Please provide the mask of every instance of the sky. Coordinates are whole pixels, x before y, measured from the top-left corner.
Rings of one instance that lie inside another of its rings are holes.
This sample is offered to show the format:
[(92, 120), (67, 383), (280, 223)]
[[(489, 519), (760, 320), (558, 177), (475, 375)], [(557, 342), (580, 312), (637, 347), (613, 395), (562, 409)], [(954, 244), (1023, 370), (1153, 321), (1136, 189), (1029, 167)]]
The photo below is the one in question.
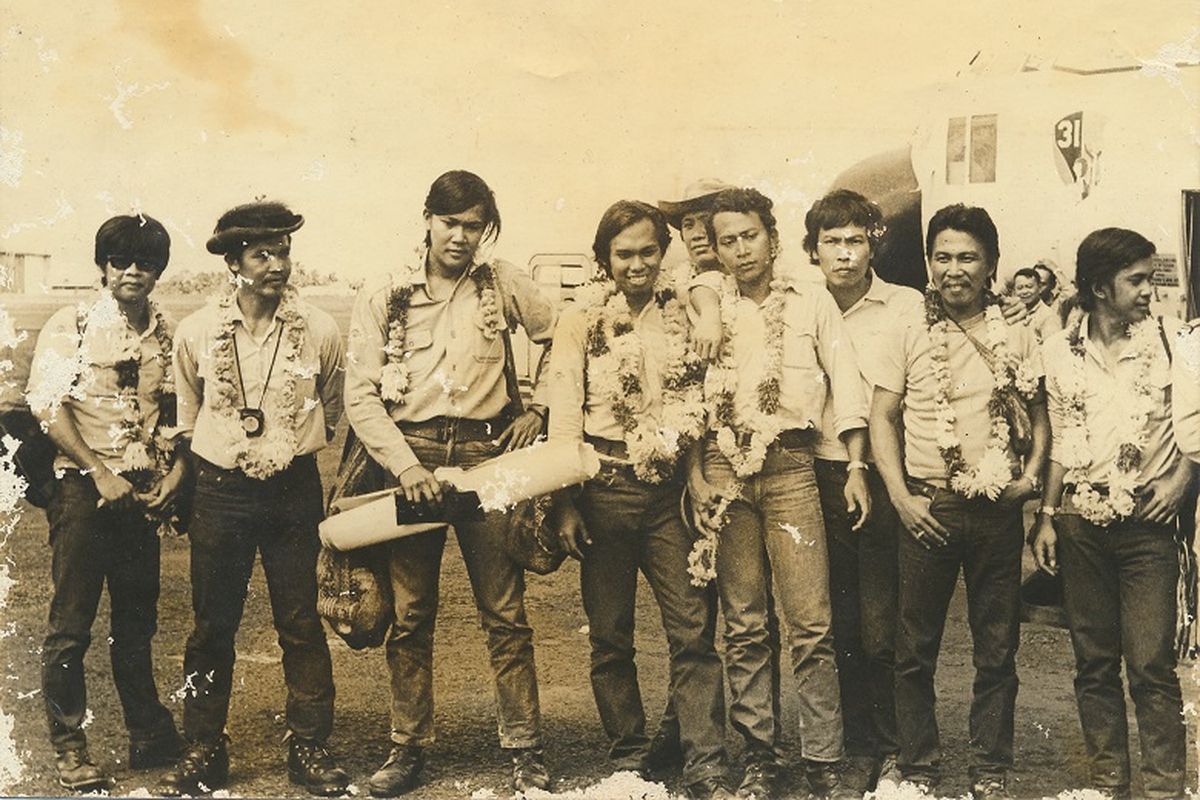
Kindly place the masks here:
[(108, 215), (139, 210), (165, 222), (174, 240), (171, 270), (218, 268), (203, 246), (222, 210), (260, 196), (285, 200), (308, 221), (295, 238), (293, 256), (309, 268), (359, 279), (397, 263), (419, 236), (423, 198), (432, 180), (447, 169), (466, 168), (483, 176), (496, 192), (504, 226), (494, 254), (520, 264), (537, 252), (586, 252), (602, 210), (620, 197), (653, 201), (675, 197), (695, 178), (709, 176), (760, 187), (778, 203), (785, 249), (799, 248), (804, 211), (838, 173), (865, 156), (904, 145), (921, 118), (920, 91), (982, 69), (1015, 71), (1029, 54), (1045, 57), (1096, 47), (1151, 54), (1171, 46), (1196, 48), (1200, 8), (1195, 2), (1006, 2), (837, 3), (788, 0), (540, 3), (530, 2), (247, 2), (240, 0), (102, 0), (48, 4), (41, 0), (0, 0), (0, 250), (49, 253), (57, 272), (90, 277), (93, 232)]

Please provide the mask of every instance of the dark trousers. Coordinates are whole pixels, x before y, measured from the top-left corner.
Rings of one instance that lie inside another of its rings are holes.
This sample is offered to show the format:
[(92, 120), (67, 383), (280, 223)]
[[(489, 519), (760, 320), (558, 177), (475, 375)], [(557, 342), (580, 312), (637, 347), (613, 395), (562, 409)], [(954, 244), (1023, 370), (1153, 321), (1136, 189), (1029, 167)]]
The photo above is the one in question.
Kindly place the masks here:
[(932, 495), (931, 513), (949, 532), (949, 543), (928, 551), (907, 532), (899, 536), (899, 622), (896, 645), (896, 709), (900, 747), (898, 762), (904, 776), (933, 781), (940, 777), (940, 750), (934, 678), (946, 617), (960, 568), (964, 574), (975, 676), (969, 719), (969, 767), (972, 778), (1004, 775), (1013, 764), (1014, 709), (1019, 684), (1014, 663), (1019, 641), (1019, 599), (1021, 556), (1024, 540), (1021, 506), (1001, 506), (985, 498), (968, 499), (947, 490), (937, 489)]
[(669, 646), (672, 695), (684, 758), (683, 778), (686, 784), (725, 773), (723, 666), (714, 644), (715, 615), (708, 590), (691, 585), (687, 567), (692, 542), (679, 515), (680, 485), (652, 486), (636, 480), (626, 468), (605, 469), (585, 486), (578, 505), (592, 540), (581, 565), (581, 592), (589, 623), (591, 651), (591, 682), (601, 720), (610, 742), (610, 756), (620, 768), (644, 768), (649, 746), (635, 660), (634, 637), (635, 603), (638, 570), (644, 574), (658, 603)]
[(1094, 785), (1111, 790), (1130, 786), (1127, 717), (1120, 669), (1123, 656), (1137, 720), (1141, 746), (1141, 765), (1145, 797), (1180, 797), (1184, 796), (1186, 747), (1180, 684), (1176, 671), (1174, 636), (1178, 559), (1173, 527), (1136, 520), (1101, 528), (1074, 514), (1064, 514), (1055, 520), (1066, 611), (1076, 658), (1075, 692)]
[(846, 463), (817, 459), (814, 464), (828, 544), (833, 632), (841, 694), (846, 753), (853, 756), (873, 756), (898, 752), (894, 687), (895, 639), (897, 616), (898, 573), (897, 533), (900, 524), (880, 475), (872, 469), (867, 475), (872, 504), (871, 516), (862, 529), (854, 531), (844, 495), (847, 476)]
[(91, 628), (106, 581), (111, 604), (110, 653), (114, 682), (122, 705), (124, 720), (132, 741), (141, 743), (169, 733), (175, 728), (170, 713), (159, 701), (153, 674), (150, 643), (156, 631), (160, 576), (160, 553), (156, 527), (137, 510), (120, 511), (96, 506), (99, 496), (92, 479), (69, 469), (58, 483), (47, 510), (52, 558), (53, 596), (50, 603), (49, 630), (42, 651), (42, 688), (52, 745), (60, 752), (86, 746), (83, 727), (87, 706), (83, 659), (91, 641)]
[(288, 693), (286, 716), (289, 729), (301, 737), (324, 741), (332, 729), (334, 694), (330, 654), (316, 606), (316, 561), (319, 548), (317, 526), (322, 517), (322, 490), (314, 456), (298, 457), (287, 469), (265, 480), (251, 479), (239, 470), (222, 469), (198, 458), (193, 518), (190, 525), (192, 594), (195, 625), (185, 648), (184, 732), (189, 740), (210, 742), (221, 736), (227, 720), (235, 656), (234, 641), (241, 619), (256, 553), (260, 553), (269, 593), (274, 624), (283, 653), (282, 662)]

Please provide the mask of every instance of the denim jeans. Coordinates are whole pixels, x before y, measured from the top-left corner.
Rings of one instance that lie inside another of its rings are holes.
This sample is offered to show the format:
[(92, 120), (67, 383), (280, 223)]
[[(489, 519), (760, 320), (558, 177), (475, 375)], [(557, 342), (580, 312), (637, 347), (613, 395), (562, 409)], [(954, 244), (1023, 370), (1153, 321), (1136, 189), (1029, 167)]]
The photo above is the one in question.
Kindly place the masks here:
[(900, 524), (881, 477), (874, 469), (866, 472), (872, 507), (869, 519), (861, 529), (854, 532), (843, 493), (848, 476), (845, 462), (816, 459), (814, 466), (825, 524), (829, 559), (833, 635), (836, 649), (847, 753), (856, 756), (894, 755), (898, 751), (894, 687), (895, 637), (897, 618), (898, 570), (897, 534)]
[[(800, 734), (803, 758), (830, 763), (843, 757), (843, 728), (831, 621), (826, 540), (810, 448), (787, 449), (776, 443), (769, 448), (761, 471), (743, 481), (742, 496), (728, 507), (728, 523), (721, 532), (716, 555), (718, 588), (725, 621), (726, 669), (732, 697), (730, 721), (752, 747), (774, 750), (775, 725), (772, 704), (771, 644), (767, 624), (767, 596), (773, 589), (777, 608), (786, 627), (793, 670), (798, 682)], [(705, 443), (704, 477), (715, 486), (729, 486), (736, 478), (732, 467), (711, 439)]]
[(1066, 612), (1076, 659), (1075, 693), (1094, 786), (1110, 790), (1130, 786), (1130, 764), (1126, 710), (1121, 675), (1122, 656), (1136, 713), (1141, 747), (1141, 766), (1145, 797), (1182, 797), (1184, 793), (1186, 748), (1180, 684), (1176, 671), (1175, 632), (1178, 560), (1173, 528), (1137, 520), (1099, 527), (1074, 514), (1064, 514), (1055, 519)]
[(289, 729), (301, 737), (323, 741), (330, 735), (333, 721), (334, 691), (330, 653), (316, 606), (316, 563), (319, 546), (317, 527), (322, 517), (322, 490), (314, 456), (298, 457), (287, 469), (262, 481), (250, 478), (239, 470), (221, 469), (198, 457), (193, 517), (190, 525), (192, 598), (195, 624), (185, 650), (184, 733), (190, 741), (212, 742), (222, 734), (227, 720), (235, 658), (234, 641), (241, 620), (256, 553), (260, 553), (268, 588), (274, 624), (282, 651), (282, 664), (287, 691), (286, 718)]
[(949, 533), (947, 545), (927, 550), (906, 531), (898, 536), (899, 564), (899, 621), (896, 644), (896, 707), (900, 748), (898, 762), (904, 776), (935, 782), (940, 776), (940, 750), (934, 678), (946, 617), (961, 568), (964, 576), (975, 673), (969, 720), (969, 768), (972, 779), (1004, 776), (1013, 763), (1014, 712), (1018, 686), (1015, 658), (1019, 642), (1020, 576), (1024, 532), (1021, 506), (1002, 506), (985, 498), (968, 499), (944, 489), (932, 490), (931, 513)]
[[(456, 538), (464, 560), (490, 655), (499, 721), (498, 730), (501, 748), (531, 747), (541, 744), (541, 725), (532, 633), (524, 607), (524, 571), (509, 558), (504, 543), (506, 513), (489, 511), (482, 521), (465, 521), (455, 524)], [(391, 738), (396, 744), (426, 746), (434, 741), (433, 708), (433, 642), (438, 603), (440, 565), (446, 537), (444, 528), (391, 541), (388, 551), (396, 617), (385, 644), (391, 679)], [(423, 466), (431, 471), (440, 466), (472, 467), (499, 453), (490, 441), (441, 442), (407, 433), (405, 437)]]
[(706, 589), (692, 586), (687, 570), (692, 541), (680, 518), (681, 485), (675, 481), (656, 486), (638, 481), (627, 467), (606, 468), (585, 485), (577, 505), (593, 542), (585, 549), (581, 567), (581, 592), (590, 632), (591, 655), (590, 678), (600, 717), (610, 743), (610, 756), (620, 768), (643, 769), (649, 748), (634, 656), (634, 617), (638, 570), (642, 571), (658, 603), (670, 652), (670, 682), (684, 756), (683, 779), (686, 784), (724, 773), (724, 696), (721, 660), (714, 647), (715, 615), (711, 614)]
[(155, 524), (148, 522), (140, 511), (97, 508), (99, 494), (92, 479), (75, 470), (67, 470), (57, 485), (47, 508), (52, 564), (53, 595), (50, 602), (49, 629), (42, 651), (42, 688), (52, 744), (58, 752), (80, 748), (87, 744), (83, 726), (88, 706), (83, 659), (91, 641), (91, 631), (106, 581), (111, 604), (110, 653), (113, 676), (131, 741), (144, 742), (174, 731), (174, 721), (158, 697), (152, 667), (151, 642), (157, 628), (157, 604), (160, 586), (160, 546)]

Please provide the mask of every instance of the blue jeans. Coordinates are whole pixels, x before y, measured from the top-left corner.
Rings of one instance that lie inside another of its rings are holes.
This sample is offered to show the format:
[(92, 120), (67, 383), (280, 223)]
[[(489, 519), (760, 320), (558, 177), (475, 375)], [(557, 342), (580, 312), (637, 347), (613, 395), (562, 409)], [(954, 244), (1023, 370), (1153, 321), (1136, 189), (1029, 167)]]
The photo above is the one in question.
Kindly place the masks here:
[(1013, 763), (1014, 710), (1018, 687), (1015, 658), (1019, 642), (1020, 576), (1024, 532), (1021, 506), (1002, 506), (985, 498), (967, 499), (946, 489), (932, 490), (931, 514), (949, 531), (949, 543), (928, 551), (906, 532), (899, 536), (899, 624), (896, 643), (896, 710), (900, 743), (898, 764), (905, 777), (935, 782), (940, 776), (940, 744), (936, 713), (934, 678), (947, 612), (961, 568), (965, 579), (969, 626), (972, 634), (975, 677), (969, 720), (970, 773), (973, 779), (1004, 776)]
[(91, 629), (106, 581), (111, 604), (110, 653), (113, 676), (131, 742), (145, 742), (174, 731), (171, 713), (159, 701), (153, 673), (150, 643), (156, 631), (160, 578), (160, 545), (155, 525), (147, 521), (139, 510), (118, 511), (95, 506), (100, 497), (92, 479), (75, 470), (67, 470), (57, 485), (47, 508), (51, 549), (53, 593), (50, 603), (49, 630), (42, 650), (42, 688), (52, 744), (58, 752), (84, 747), (87, 741), (83, 728), (87, 705), (83, 659), (91, 641)]
[[(506, 513), (489, 512), (483, 520), (455, 523), (456, 538), (466, 567), (490, 655), (499, 720), (499, 736), (501, 748), (524, 748), (541, 744), (541, 725), (532, 635), (524, 607), (524, 571), (509, 558), (504, 543)], [(433, 710), (433, 642), (438, 603), (440, 566), (446, 535), (445, 528), (391, 541), (388, 546), (396, 618), (385, 644), (391, 679), (391, 738), (396, 744), (426, 746), (434, 741)], [(423, 466), (431, 471), (440, 466), (471, 467), (499, 454), (490, 441), (441, 442), (407, 433), (405, 437)]]
[[(718, 589), (725, 621), (726, 669), (732, 697), (730, 721), (752, 747), (774, 750), (775, 725), (772, 698), (771, 646), (767, 622), (767, 594), (774, 589), (777, 610), (786, 626), (793, 670), (798, 682), (800, 734), (804, 759), (831, 763), (843, 757), (843, 727), (832, 629), (826, 539), (810, 448), (787, 449), (776, 443), (769, 448), (761, 471), (744, 481), (742, 496), (728, 507), (729, 521), (720, 534), (716, 560)], [(705, 443), (704, 477), (715, 486), (727, 486), (735, 481), (733, 468), (711, 439)]]
[(324, 741), (332, 730), (335, 691), (329, 649), (316, 607), (316, 563), (319, 547), (317, 527), (322, 517), (322, 490), (314, 456), (298, 457), (286, 470), (264, 480), (251, 479), (239, 470), (223, 469), (198, 458), (193, 516), (190, 526), (192, 596), (195, 625), (185, 649), (184, 732), (190, 741), (213, 742), (222, 734), (227, 720), (235, 658), (234, 641), (240, 623), (256, 553), (260, 553), (269, 593), (274, 624), (282, 651), (282, 665), (288, 692), (286, 711), (288, 728), (300, 737)]
[(1075, 693), (1094, 786), (1105, 789), (1127, 788), (1130, 783), (1127, 718), (1121, 675), (1122, 656), (1136, 713), (1141, 744), (1141, 766), (1145, 797), (1180, 797), (1184, 796), (1186, 748), (1180, 683), (1177, 675), (1174, 643), (1178, 565), (1174, 528), (1136, 520), (1099, 527), (1074, 514), (1064, 514), (1055, 519), (1065, 607), (1076, 659)]
[(715, 617), (709, 612), (708, 591), (691, 585), (687, 567), (692, 541), (680, 518), (681, 485), (676, 481), (656, 486), (637, 481), (628, 468), (604, 468), (598, 477), (586, 483), (577, 504), (591, 538), (581, 565), (581, 594), (589, 623), (591, 651), (590, 678), (601, 720), (610, 742), (610, 756), (620, 768), (643, 769), (650, 743), (645, 731), (645, 717), (634, 658), (634, 617), (638, 570), (643, 572), (658, 602), (670, 652), (670, 683), (684, 757), (683, 779), (686, 784), (724, 773), (724, 699), (721, 660), (714, 647)]
[(858, 756), (894, 755), (898, 750), (894, 687), (895, 637), (897, 618), (898, 572), (897, 532), (902, 528), (879, 473), (872, 468), (866, 475), (872, 503), (871, 517), (860, 530), (854, 531), (843, 493), (848, 478), (846, 463), (816, 459), (815, 470), (827, 535), (834, 643), (836, 647), (847, 753)]

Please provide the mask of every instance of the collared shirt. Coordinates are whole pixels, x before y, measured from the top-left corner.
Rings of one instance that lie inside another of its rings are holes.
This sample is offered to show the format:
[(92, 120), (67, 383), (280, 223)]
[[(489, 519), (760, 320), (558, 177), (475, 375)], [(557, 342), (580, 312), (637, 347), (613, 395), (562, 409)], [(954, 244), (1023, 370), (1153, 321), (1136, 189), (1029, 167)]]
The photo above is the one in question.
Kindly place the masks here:
[[(344, 345), (335, 320), (324, 311), (298, 299), (296, 304), (305, 324), (305, 333), (297, 364), (284, 363), (283, 351), (287, 344), (278, 342), (285, 329), (277, 311), (267, 331), (259, 337), (253, 336), (237, 303), (233, 303), (234, 335), (245, 395), (234, 402), (252, 408), (279, 406), (288, 371), (295, 375), (295, 399), (305, 409), (296, 425), (296, 456), (314, 453), (326, 445), (342, 413)], [(223, 469), (236, 468), (236, 449), (245, 434), (240, 426), (225, 424), (212, 406), (215, 380), (212, 351), (221, 328), (221, 312), (216, 302), (211, 302), (181, 321), (175, 340), (175, 370), (180, 434), (192, 437), (191, 452)], [(267, 418), (268, 426), (276, 422), (275, 418)]]
[[(111, 294), (106, 291), (84, 314), (82, 338), (80, 334), (80, 311), (78, 306), (63, 307), (53, 314), (40, 331), (35, 348), (27, 390), (30, 406), (36, 413), (60, 406), (69, 410), (81, 439), (106, 466), (115, 471), (121, 470), (124, 447), (119, 444), (122, 437), (113, 435), (126, 415), (118, 383), (117, 364), (130, 358), (139, 359), (137, 391), (144, 430), (149, 434), (155, 429), (159, 418), (157, 394), (164, 378), (165, 354), (158, 342), (156, 318), (152, 315), (145, 331), (139, 334), (123, 316)], [(55, 469), (84, 468), (60, 452), (54, 463)]]
[[(1138, 368), (1137, 354), (1127, 346), (1112, 364), (1102, 348), (1085, 335), (1084, 342), (1084, 396), (1087, 442), (1093, 460), (1087, 476), (1092, 483), (1107, 483), (1107, 475), (1116, 462), (1120, 444), (1128, 435), (1128, 412), (1125, 398), (1131, 398), (1134, 375)], [(1150, 366), (1149, 382), (1154, 406), (1149, 416), (1138, 484), (1144, 485), (1167, 474), (1175, 468), (1181, 455), (1174, 439), (1172, 421), (1171, 370), (1165, 346), (1160, 341)], [(1062, 385), (1076, 365), (1077, 357), (1071, 353), (1067, 330), (1050, 337), (1044, 347), (1048, 408), (1052, 431), (1051, 459), (1062, 464), (1067, 400)], [(1168, 340), (1177, 334), (1182, 324), (1178, 320), (1168, 317), (1162, 320)], [(1087, 331), (1089, 315), (1084, 315), (1082, 331)]]
[[(405, 362), (409, 370), (409, 388), (402, 405), (382, 400), (380, 384), (388, 333), (387, 303), (393, 287), (390, 281), (361, 290), (352, 311), (346, 383), (347, 413), (350, 423), (372, 457), (394, 475), (420, 463), (395, 422), (418, 422), (441, 416), (486, 419), (497, 417), (509, 401), (504, 372), (505, 352), (502, 336), (488, 338), (485, 334), (476, 286), (469, 273), (478, 267), (465, 271), (448, 297), (434, 300), (428, 292), (425, 269), (413, 270), (413, 290), (407, 315)], [(510, 331), (520, 324), (534, 343), (547, 343), (552, 338), (556, 317), (554, 308), (528, 275), (507, 262), (495, 261), (493, 265), (499, 302)], [(535, 389), (533, 403), (545, 405), (543, 387)]]
[[(581, 440), (585, 434), (610, 440), (623, 441), (625, 434), (624, 429), (614, 416), (611, 399), (588, 389), (586, 378), (586, 344), (588, 317), (585, 309), (570, 307), (562, 313), (555, 331), (549, 366), (548, 392), (550, 416), (549, 421), (549, 438)], [(634, 330), (642, 341), (643, 365), (641, 376), (642, 404), (635, 411), (639, 419), (646, 417), (657, 420), (662, 412), (662, 368), (660, 357), (665, 350), (666, 340), (662, 311), (656, 302), (648, 302), (633, 320)]]
[(1191, 459), (1200, 462), (1200, 318), (1183, 328), (1175, 342), (1175, 350), (1172, 362), (1172, 406), (1173, 428), (1176, 442), (1181, 451)]
[[(784, 334), (780, 382), (780, 405), (778, 413), (783, 429), (814, 429), (824, 419), (827, 402), (832, 408), (832, 430), (835, 436), (847, 431), (866, 427), (868, 408), (855, 352), (844, 329), (841, 312), (823, 285), (801, 279), (788, 281), (785, 289)], [(764, 377), (768, 346), (763, 308), (749, 298), (738, 296), (734, 306), (734, 325), (733, 357), (738, 378), (733, 400), (737, 420), (748, 420), (757, 412), (759, 384)], [(727, 286), (736, 286), (732, 277), (726, 277)]]
[[(932, 355), (932, 343), (922, 307), (918, 305), (898, 319), (891, 331), (880, 343), (881, 356), (875, 364), (878, 371), (872, 379), (875, 385), (903, 396), (903, 416), (906, 472), (911, 478), (940, 481), (947, 478), (945, 464), (938, 448), (936, 400), (938, 385)], [(988, 403), (995, 384), (991, 369), (964, 332), (951, 322), (949, 326), (947, 346), (950, 387), (949, 404), (956, 418), (954, 431), (961, 443), (964, 461), (969, 466), (977, 464), (991, 437)], [(1008, 347), (1017, 357), (1030, 366), (1039, 378), (1043, 373), (1040, 351), (1034, 332), (1026, 325), (1006, 325)], [(985, 316), (981, 314), (964, 326), (977, 340), (987, 343), (987, 322)], [(1020, 463), (1010, 448), (1009, 457), (1012, 466)]]
[[(864, 390), (869, 404), (874, 385), (874, 377), (878, 372), (882, 352), (886, 350), (886, 341), (893, 333), (896, 320), (910, 314), (923, 306), (923, 295), (912, 288), (890, 283), (873, 274), (866, 294), (842, 313), (846, 333), (855, 351), (864, 384)], [(822, 459), (845, 462), (849, 461), (849, 453), (845, 443), (836, 435), (831, 403), (827, 403), (820, 430), (821, 435), (815, 450), (816, 456)], [(867, 459), (872, 460), (868, 450)]]
[(1063, 326), (1057, 311), (1039, 300), (1036, 306), (1030, 309), (1030, 316), (1029, 325), (1034, 328), (1039, 343), (1044, 342), (1054, 334), (1062, 330)]

